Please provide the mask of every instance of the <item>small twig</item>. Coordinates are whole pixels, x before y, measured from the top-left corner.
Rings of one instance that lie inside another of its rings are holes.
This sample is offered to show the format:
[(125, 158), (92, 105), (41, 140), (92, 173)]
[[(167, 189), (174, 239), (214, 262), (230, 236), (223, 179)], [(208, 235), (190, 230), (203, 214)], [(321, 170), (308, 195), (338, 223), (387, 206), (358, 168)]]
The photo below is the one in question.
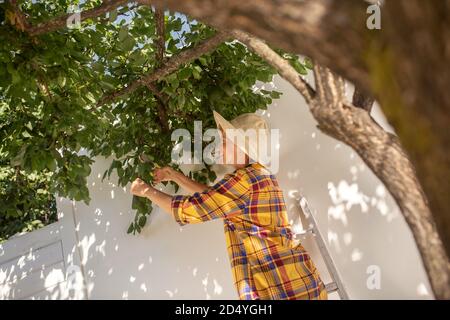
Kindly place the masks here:
[(27, 19), (20, 9), (17, 3), (17, 0), (11, 0), (10, 3), (12, 8), (14, 12), (14, 16), (15, 20), (14, 22), (17, 22), (19, 27), (18, 29), (25, 32), (28, 32), (30, 25), (27, 20)]

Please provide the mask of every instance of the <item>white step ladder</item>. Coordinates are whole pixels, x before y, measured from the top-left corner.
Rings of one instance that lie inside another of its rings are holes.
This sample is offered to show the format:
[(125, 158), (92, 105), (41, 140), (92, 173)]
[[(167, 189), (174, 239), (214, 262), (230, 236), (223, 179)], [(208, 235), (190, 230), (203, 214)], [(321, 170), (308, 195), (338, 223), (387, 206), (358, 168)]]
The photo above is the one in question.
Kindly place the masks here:
[(299, 200), (299, 203), (304, 219), (308, 226), (305, 230), (298, 235), (302, 236), (311, 235), (315, 240), (325, 263), (328, 271), (332, 280), (330, 283), (326, 284), (326, 289), (328, 293), (337, 292), (341, 300), (348, 300), (349, 297), (342, 282), (333, 260), (326, 246), (325, 242), (319, 229), (316, 220), (314, 216), (309, 208), (308, 203), (305, 197), (301, 196)]

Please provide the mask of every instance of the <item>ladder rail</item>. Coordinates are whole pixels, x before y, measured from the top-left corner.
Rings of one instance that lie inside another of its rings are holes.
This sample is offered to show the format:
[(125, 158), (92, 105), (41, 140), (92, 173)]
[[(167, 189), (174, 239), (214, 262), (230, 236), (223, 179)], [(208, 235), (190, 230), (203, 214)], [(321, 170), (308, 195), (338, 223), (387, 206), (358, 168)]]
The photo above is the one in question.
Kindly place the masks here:
[(326, 284), (326, 289), (329, 293), (337, 291), (339, 295), (342, 300), (348, 300), (349, 298), (348, 294), (342, 281), (339, 273), (335, 266), (334, 262), (330, 254), (320, 231), (318, 227), (317, 222), (309, 207), (308, 203), (305, 197), (302, 196), (299, 201), (300, 206), (304, 213), (308, 214), (307, 215), (306, 219), (311, 226), (307, 230), (313, 234), (313, 235), (326, 265), (328, 271), (332, 279), (331, 283)]

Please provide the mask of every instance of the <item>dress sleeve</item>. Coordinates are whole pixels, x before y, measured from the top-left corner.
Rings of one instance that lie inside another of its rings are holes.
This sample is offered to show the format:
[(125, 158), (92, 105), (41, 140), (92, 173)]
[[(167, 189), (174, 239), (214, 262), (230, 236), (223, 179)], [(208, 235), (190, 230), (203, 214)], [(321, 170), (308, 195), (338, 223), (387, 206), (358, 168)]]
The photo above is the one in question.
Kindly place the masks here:
[(176, 222), (181, 225), (204, 222), (219, 218), (224, 218), (232, 215), (236, 215), (241, 213), (246, 209), (249, 191), (249, 185), (242, 176), (236, 174), (224, 178), (214, 185), (203, 192), (197, 192), (190, 196), (177, 195), (172, 198), (171, 204), (172, 214)]

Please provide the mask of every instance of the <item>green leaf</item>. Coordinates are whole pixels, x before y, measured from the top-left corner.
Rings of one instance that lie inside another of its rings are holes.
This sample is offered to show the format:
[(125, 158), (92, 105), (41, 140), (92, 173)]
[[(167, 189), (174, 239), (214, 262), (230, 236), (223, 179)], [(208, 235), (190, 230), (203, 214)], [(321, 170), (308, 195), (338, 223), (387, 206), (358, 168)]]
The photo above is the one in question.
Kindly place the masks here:
[(104, 81), (100, 81), (101, 86), (106, 89), (109, 90), (114, 90), (115, 88), (116, 87), (112, 84), (108, 82), (103, 80)]
[(122, 41), (121, 45), (123, 50), (125, 51), (129, 51), (133, 49), (136, 43), (133, 37), (129, 36)]
[(51, 171), (55, 171), (56, 169), (56, 163), (55, 159), (54, 159), (50, 157), (50, 158), (47, 159), (46, 167)]
[(128, 234), (130, 234), (135, 230), (134, 223), (131, 223), (128, 228), (127, 233)]
[(30, 121), (28, 121), (25, 125), (25, 127), (29, 129), (30, 131), (34, 128), (33, 127)]
[(128, 30), (128, 26), (124, 25), (125, 26), (122, 26), (118, 34), (118, 37), (121, 42), (125, 41), (126, 38), (129, 37)]
[(307, 73), (308, 73), (306, 69), (298, 60), (295, 60), (291, 62), (291, 63), (295, 70), (302, 75), (307, 75)]
[(146, 216), (141, 215), (138, 221), (139, 221), (139, 225), (141, 228), (145, 226), (147, 220)]
[(133, 196), (132, 205), (132, 209), (136, 210), (141, 213), (145, 213), (147, 209), (146, 202), (147, 200), (144, 198), (136, 196)]
[(114, 22), (117, 18), (118, 13), (116, 9), (115, 9), (109, 12), (109, 20), (110, 22)]
[(192, 73), (195, 79), (201, 79), (201, 75), (200, 74), (202, 71), (201, 67), (197, 65), (192, 69)]
[(66, 78), (65, 76), (62, 76), (58, 77), (58, 84), (60, 87), (64, 87), (66, 83)]
[(199, 57), (199, 59), (200, 63), (204, 66), (207, 66), (208, 64), (207, 59), (204, 57)]
[(227, 95), (231, 97), (234, 93), (234, 89), (230, 86), (226, 84), (222, 86), (224, 87), (223, 88)]
[(14, 71), (12, 74), (12, 84), (17, 84), (21, 81), (21, 77), (19, 73)]
[(308, 58), (305, 58), (304, 61), (304, 66), (309, 69), (312, 70), (314, 67), (312, 60)]
[(11, 160), (10, 164), (14, 167), (15, 166), (23, 166), (24, 157), (27, 149), (27, 146), (25, 145), (23, 145), (20, 150), (18, 154), (12, 159)]
[(216, 173), (212, 170), (210, 171), (209, 171), (208, 175), (208, 179), (212, 182), (214, 182), (217, 177)]
[(22, 136), (25, 138), (31, 138), (32, 137), (30, 133), (29, 132), (25, 130), (25, 131), (22, 132)]
[(185, 96), (182, 94), (181, 93), (178, 97), (178, 105), (180, 108), (184, 107), (185, 101)]
[(275, 91), (271, 91), (270, 94), (270, 95), (273, 99), (277, 99), (281, 97), (282, 93), (282, 92)]
[(91, 92), (87, 92), (85, 95), (85, 96), (90, 102), (95, 103), (96, 103), (96, 100), (94, 96)]
[(189, 68), (182, 68), (177, 74), (179, 80), (181, 81), (186, 79), (190, 77), (192, 73), (192, 70)]

